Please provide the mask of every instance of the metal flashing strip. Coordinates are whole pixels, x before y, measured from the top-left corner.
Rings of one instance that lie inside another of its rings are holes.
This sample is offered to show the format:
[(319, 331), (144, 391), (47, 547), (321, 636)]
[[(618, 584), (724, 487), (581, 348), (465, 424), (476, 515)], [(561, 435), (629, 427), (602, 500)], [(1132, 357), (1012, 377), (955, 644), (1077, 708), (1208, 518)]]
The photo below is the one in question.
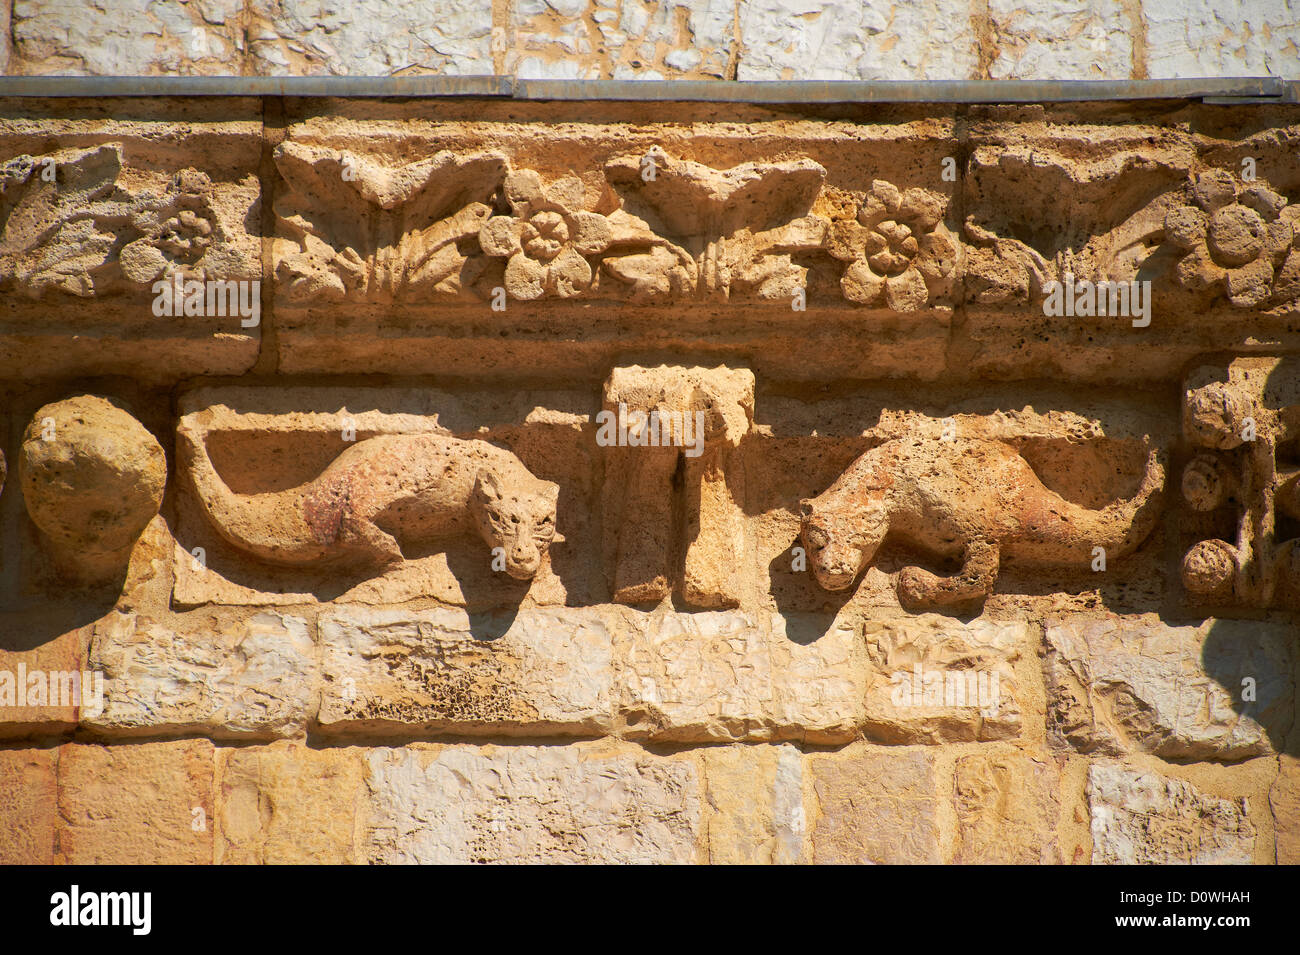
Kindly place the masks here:
[(697, 102), (772, 104), (888, 104), (892, 103), (979, 104), (1116, 101), (1163, 99), (1200, 99), (1210, 103), (1300, 102), (1300, 81), (1266, 77), (1135, 80), (1092, 80), (828, 81), (566, 80), (522, 79), (501, 75), (469, 76), (424, 75), (392, 77), (331, 76), (261, 77), (237, 76), (0, 76), (0, 97), (180, 97), (209, 96), (385, 98), (489, 97), (532, 101)]

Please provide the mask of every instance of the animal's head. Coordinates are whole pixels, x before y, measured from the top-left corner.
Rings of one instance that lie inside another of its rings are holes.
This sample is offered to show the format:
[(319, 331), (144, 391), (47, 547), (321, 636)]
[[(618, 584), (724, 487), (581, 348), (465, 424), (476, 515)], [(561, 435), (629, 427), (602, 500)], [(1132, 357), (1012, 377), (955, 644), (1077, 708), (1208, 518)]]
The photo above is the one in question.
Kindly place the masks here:
[(801, 536), (815, 580), (826, 590), (841, 591), (852, 586), (877, 551), (887, 531), (887, 522), (883, 506), (876, 504), (850, 503), (823, 495), (817, 498), (801, 501), (802, 515)]
[(538, 571), (550, 545), (563, 539), (556, 531), (555, 519), (559, 488), (555, 483), (533, 479), (526, 482), (512, 481), (508, 486), (493, 470), (481, 469), (476, 475), (473, 498), (475, 518), (481, 535), (490, 548), (502, 547), (507, 574), (516, 579), (523, 580), (531, 579)]

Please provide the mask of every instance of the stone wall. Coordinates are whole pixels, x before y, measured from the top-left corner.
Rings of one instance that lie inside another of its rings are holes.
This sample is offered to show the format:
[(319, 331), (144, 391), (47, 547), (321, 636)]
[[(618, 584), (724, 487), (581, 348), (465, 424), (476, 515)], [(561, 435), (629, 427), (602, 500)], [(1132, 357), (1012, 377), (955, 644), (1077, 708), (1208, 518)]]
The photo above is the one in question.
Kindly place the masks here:
[[(743, 106), (437, 101), (8, 99), (0, 108), (0, 614), (0, 862), (232, 862), (635, 861), (676, 862), (1297, 862), (1300, 478), (1300, 109), (1288, 106), (1142, 105), (773, 109)], [(32, 17), (19, 2), (17, 35), (30, 57)]]
[(1061, 0), (1039, 4), (1009, 0), (922, 0), (870, 3), (845, 0), (365, 0), (336, 4), (305, 0), (0, 0), (0, 70), (23, 75), (324, 75), (501, 74), (529, 78), (584, 79), (892, 80), (987, 79), (1045, 80), (1268, 76), (1300, 78), (1300, 10), (1295, 0)]

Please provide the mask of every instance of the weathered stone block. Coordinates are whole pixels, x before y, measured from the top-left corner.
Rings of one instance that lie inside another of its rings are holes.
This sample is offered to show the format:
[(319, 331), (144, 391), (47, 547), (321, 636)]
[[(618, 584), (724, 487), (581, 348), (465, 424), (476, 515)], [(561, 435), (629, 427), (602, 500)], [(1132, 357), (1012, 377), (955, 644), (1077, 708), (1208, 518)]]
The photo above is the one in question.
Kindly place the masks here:
[(1224, 799), (1208, 795), (1186, 782), (1116, 763), (1098, 762), (1089, 766), (1088, 791), (1093, 842), (1093, 864), (1248, 864), (1253, 862), (1255, 827), (1248, 821), (1246, 799)]
[(505, 57), (505, 71), (521, 78), (646, 80), (725, 78), (734, 45), (733, 17), (737, 0), (656, 0), (648, 5), (635, 0), (514, 0), (511, 5), (512, 45)]
[(361, 752), (348, 748), (316, 750), (299, 744), (282, 743), (262, 748), (226, 749), (219, 754), (219, 795), (215, 862), (219, 864), (350, 864), (358, 862), (357, 830), (364, 771)]
[(639, 750), (578, 746), (562, 747), (505, 747), (375, 750), (369, 756), (370, 811), (366, 827), (366, 857), (370, 863), (687, 863), (700, 860), (703, 837), (698, 765), (691, 759), (652, 757)]
[(1298, 76), (1297, 61), (1300, 50), (1300, 15), (1292, 2), (1280, 3), (1262, 0), (1143, 0), (1140, 13), (1145, 23), (1148, 74), (1153, 78), (1203, 77), (1230, 77), (1272, 75), (1293, 79)]
[(736, 612), (650, 614), (629, 611), (627, 619), (632, 631), (620, 679), (624, 694), (622, 707), (632, 735), (672, 741), (757, 740), (798, 740), (810, 742), (844, 742), (854, 738), (862, 712), (864, 673), (852, 628), (836, 627), (806, 646), (786, 637), (786, 620), (778, 615), (757, 624), (752, 617)]
[(13, 35), (17, 48), (16, 72), (32, 75), (240, 75), (243, 71), (242, 0), (215, 0), (203, 3), (156, 3), (151, 0), (122, 0), (113, 4), (94, 5), (68, 0), (16, 0), (13, 6)]
[(1279, 773), (1270, 790), (1270, 804), (1272, 809), (1275, 833), (1276, 861), (1279, 865), (1300, 865), (1300, 758), (1284, 753), (1280, 758)]
[(1059, 779), (1055, 765), (1021, 753), (980, 754), (959, 758), (956, 762), (956, 796), (957, 830), (954, 862), (1001, 865), (1054, 864), (1062, 862), (1056, 831), (1059, 809), (1058, 795)]
[(938, 791), (935, 773), (935, 754), (924, 750), (872, 750), (861, 753), (809, 757), (818, 809), (811, 830), (814, 863), (839, 864), (925, 864), (941, 862)]
[(708, 858), (709, 864), (796, 864), (806, 861), (807, 824), (803, 799), (803, 757), (794, 746), (762, 746), (742, 745), (703, 750), (704, 774), (706, 779)]
[(1021, 733), (1022, 708), (1015, 670), (1016, 664), (1032, 639), (1026, 622), (1002, 623), (981, 618), (965, 623), (934, 613), (895, 622), (868, 620), (863, 627), (871, 673), (867, 694), (864, 732), (869, 738), (891, 743), (934, 743), (1015, 738)]
[(320, 674), (319, 653), (305, 621), (299, 617), (263, 612), (241, 620), (213, 618), (162, 624), (136, 614), (114, 613), (96, 625), (89, 656), (91, 668), (105, 674), (105, 704), (101, 713), (83, 715), (82, 724), (104, 734), (141, 735), (202, 732), (217, 738), (269, 738), (302, 735), (317, 706)]
[(741, 80), (904, 80), (965, 79), (974, 76), (979, 58), (967, 0), (931, 0), (885, 7), (837, 0), (748, 0), (741, 5), (740, 20), (741, 50), (737, 78)]
[(1273, 752), (1295, 720), (1295, 688), (1293, 683), (1294, 629), (1285, 626), (1243, 621), (1209, 620), (1199, 626), (1171, 627), (1153, 616), (1124, 617), (1059, 617), (1047, 625), (1045, 668), (1048, 686), (1048, 727), (1053, 741), (1082, 751), (1115, 755), (1130, 749), (1176, 759), (1241, 759)]
[(319, 621), (324, 680), (320, 724), (331, 732), (411, 730), (527, 734), (605, 732), (611, 727), (613, 708), (613, 644), (604, 616), (596, 609), (522, 610), (516, 615), (476, 616), (450, 609), (416, 612), (343, 608), (325, 615)]
[(212, 863), (213, 856), (213, 745), (207, 740), (195, 740), (111, 746), (69, 744), (61, 749), (58, 757), (59, 860), (68, 864), (164, 865)]
[(93, 709), (95, 702), (95, 681), (86, 679), (85, 645), (88, 640), (87, 628), (78, 628), (33, 647), (27, 647), (30, 631), (26, 626), (5, 622), (7, 632), (0, 634), (0, 738), (24, 737), (39, 733), (58, 733), (75, 727), (83, 702)]
[(1132, 21), (1125, 5), (1096, 0), (1068, 0), (1037, 9), (1018, 0), (990, 0), (989, 9), (995, 40), (989, 72), (992, 79), (1054, 80), (1127, 79), (1133, 74)]
[(57, 817), (56, 796), (55, 749), (5, 749), (0, 751), (0, 865), (51, 865), (54, 861), (55, 834)]
[(383, 76), (431, 73), (450, 75), (492, 75), (492, 4), (463, 0), (429, 0), (419, 3), (395, 3), (390, 0), (363, 0), (345, 5), (334, 5), (314, 0), (253, 0), (250, 5), (249, 41), (252, 71), (261, 75), (340, 75)]

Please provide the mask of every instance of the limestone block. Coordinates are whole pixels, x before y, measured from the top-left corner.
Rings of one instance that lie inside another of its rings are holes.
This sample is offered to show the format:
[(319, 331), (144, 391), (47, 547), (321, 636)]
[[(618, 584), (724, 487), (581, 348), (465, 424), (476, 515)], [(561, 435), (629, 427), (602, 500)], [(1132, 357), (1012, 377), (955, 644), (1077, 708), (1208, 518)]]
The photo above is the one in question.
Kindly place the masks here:
[(757, 740), (795, 740), (824, 743), (848, 741), (856, 736), (865, 685), (861, 656), (851, 626), (832, 627), (822, 638), (805, 645), (786, 636), (786, 620), (778, 615), (760, 624), (743, 613), (718, 611), (687, 614), (629, 613), (630, 639), (621, 675), (624, 713), (632, 735), (674, 741)]
[(302, 735), (316, 710), (320, 675), (319, 654), (305, 619), (263, 611), (240, 621), (203, 616), (163, 624), (138, 614), (114, 613), (96, 625), (89, 655), (90, 667), (105, 675), (105, 703), (100, 714), (83, 714), (82, 725), (107, 735), (153, 735), (200, 732), (216, 738), (276, 738)]
[(1270, 790), (1270, 803), (1273, 815), (1277, 865), (1300, 865), (1300, 759), (1293, 755), (1284, 754), (1279, 757), (1280, 762), (1279, 773)]
[(60, 749), (58, 767), (59, 861), (75, 865), (99, 864), (132, 865), (210, 864), (213, 859), (213, 745), (206, 739), (110, 746), (70, 744)]
[(0, 751), (0, 865), (51, 865), (54, 861), (55, 833), (57, 822), (55, 763), (56, 749), (5, 749)]
[(1170, 759), (1242, 759), (1275, 752), (1295, 719), (1295, 689), (1293, 681), (1294, 631), (1290, 626), (1211, 619), (1198, 626), (1171, 627), (1152, 615), (1124, 618), (1112, 616), (1055, 618), (1047, 623), (1045, 668), (1048, 686), (1048, 723), (1051, 740), (1084, 751), (1117, 755), (1130, 749)]
[(506, 72), (525, 79), (725, 79), (734, 47), (733, 17), (737, 0), (656, 0), (648, 5), (637, 0), (514, 0), (510, 7), (513, 42), (505, 58)]
[(912, 80), (965, 79), (974, 77), (978, 63), (977, 45), (967, 0), (928, 0), (884, 6), (836, 0), (749, 0), (740, 7), (741, 50), (737, 78), (741, 80)]
[(424, 731), (428, 732), (540, 734), (555, 733), (597, 734), (610, 730), (613, 710), (613, 642), (603, 614), (595, 608), (527, 609), (515, 615), (470, 615), (461, 610), (439, 609), (420, 612), (346, 607), (324, 614), (319, 621), (324, 680), (320, 724), (328, 732)]
[(92, 710), (95, 704), (95, 681), (85, 664), (85, 648), (89, 638), (89, 628), (78, 628), (56, 636), (35, 646), (29, 646), (30, 630), (25, 626), (6, 623), (0, 636), (0, 739), (60, 732), (74, 727), (83, 704)]
[(1062, 862), (1056, 831), (1059, 810), (1059, 779), (1056, 767), (1049, 762), (1018, 752), (963, 756), (956, 761), (956, 796), (957, 830), (954, 862), (1004, 865), (1055, 864)]
[(1145, 24), (1148, 73), (1152, 78), (1201, 77), (1229, 77), (1273, 75), (1294, 80), (1300, 73), (1300, 9), (1293, 0), (1143, 0), (1140, 11)]
[(817, 801), (817, 814), (810, 828), (815, 864), (931, 864), (941, 862), (939, 804), (935, 768), (936, 754), (922, 749), (875, 749), (859, 754), (838, 754), (808, 757)]
[(374, 750), (369, 755), (369, 805), (365, 849), (367, 861), (380, 864), (443, 863), (592, 863), (615, 864), (688, 863), (701, 860), (703, 816), (698, 765), (688, 758), (653, 757), (640, 750), (579, 745), (563, 747), (504, 747)]
[(1246, 798), (1225, 799), (1207, 795), (1188, 783), (1117, 763), (1099, 761), (1089, 767), (1087, 788), (1093, 843), (1093, 864), (1248, 864), (1252, 863), (1256, 830), (1248, 820)]
[(1068, 0), (1041, 7), (1015, 0), (990, 0), (989, 9), (995, 41), (993, 58), (988, 71), (991, 79), (1056, 80), (1128, 80), (1133, 73), (1132, 22), (1125, 5), (1102, 0)]
[(325, 75), (385, 76), (423, 74), (464, 75), (492, 75), (492, 5), (474, 0), (423, 0), (419, 3), (395, 3), (390, 0), (366, 0), (342, 5), (314, 0), (252, 0), (250, 7), (249, 43), (253, 73), (272, 76)]
[(1025, 622), (1003, 623), (981, 618), (965, 623), (937, 614), (927, 614), (902, 621), (866, 621), (864, 636), (870, 663), (870, 681), (867, 693), (864, 732), (868, 738), (890, 743), (935, 743), (1016, 738), (1021, 734), (1023, 705), (1016, 675), (1016, 663), (1031, 646), (1032, 636)]
[(215, 863), (220, 864), (351, 864), (358, 861), (357, 835), (359, 807), (363, 789), (364, 766), (360, 752), (351, 748), (312, 749), (297, 743), (282, 743), (264, 747), (225, 749), (218, 755), (219, 777), (218, 819)]
[(794, 746), (741, 745), (726, 747), (712, 747), (702, 751), (706, 781), (708, 857), (709, 864), (798, 864), (806, 861), (807, 824), (803, 799), (803, 758)]
[(13, 33), (18, 61), (10, 71), (34, 75), (242, 75), (243, 43), (242, 0), (155, 2), (151, 0), (116, 0), (112, 3), (89, 4), (75, 0), (17, 0), (13, 5)]

